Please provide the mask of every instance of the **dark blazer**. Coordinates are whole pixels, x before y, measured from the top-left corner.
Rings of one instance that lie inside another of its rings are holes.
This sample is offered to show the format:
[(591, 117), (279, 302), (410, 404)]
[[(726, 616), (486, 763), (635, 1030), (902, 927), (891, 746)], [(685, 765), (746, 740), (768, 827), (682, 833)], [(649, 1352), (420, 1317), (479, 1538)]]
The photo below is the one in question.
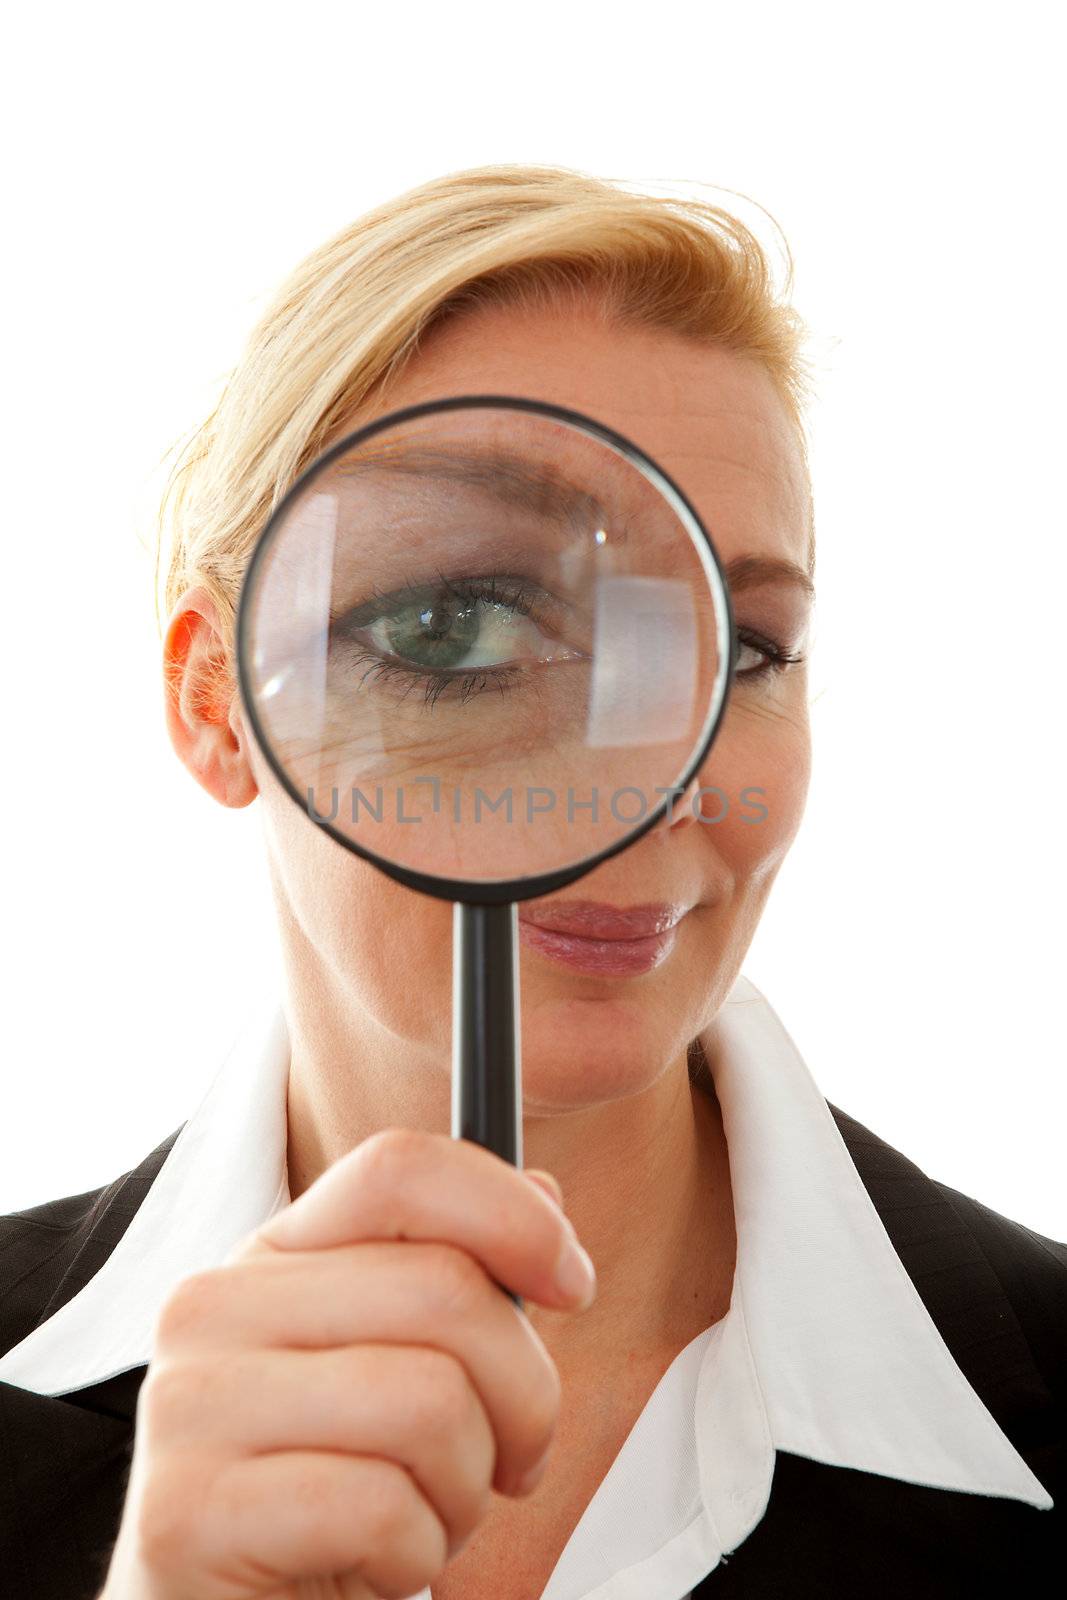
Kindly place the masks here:
[[(957, 1363), (1007, 1436), (1056, 1503), (1050, 1511), (1005, 1499), (924, 1487), (778, 1452), (768, 1510), (750, 1535), (693, 1591), (697, 1600), (890, 1600), (1003, 1596), (1019, 1600), (1067, 1593), (1067, 1245), (1050, 1240), (927, 1177), (903, 1156), (831, 1104), (830, 1110), (897, 1253)], [(146, 1368), (140, 1367), (98, 1385), (50, 1398), (0, 1382), (0, 1593), (4, 1600), (96, 1600), (120, 1519), (131, 1453), (137, 1396)], [(101, 1189), (0, 1218), (0, 1354), (13, 1346), (76, 1294), (99, 1269), (127, 1228), (181, 1129), (177, 1129), (133, 1170)]]

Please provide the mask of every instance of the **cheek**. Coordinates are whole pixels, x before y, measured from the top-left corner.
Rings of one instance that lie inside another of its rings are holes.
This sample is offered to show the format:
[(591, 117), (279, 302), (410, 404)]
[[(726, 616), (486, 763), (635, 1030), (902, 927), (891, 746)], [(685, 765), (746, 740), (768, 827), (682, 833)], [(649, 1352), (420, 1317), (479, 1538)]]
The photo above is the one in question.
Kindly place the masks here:
[[(706, 795), (702, 805), (707, 828), (721, 854), (730, 861), (737, 881), (763, 879), (776, 873), (796, 836), (803, 815), (811, 771), (810, 731), (804, 711), (762, 710), (738, 706), (729, 717), (715, 746), (704, 784), (717, 786), (724, 793)], [(712, 824), (710, 819), (722, 813), (722, 820)]]
[(452, 905), (399, 885), (315, 827), (287, 796), (279, 793), (280, 805), (269, 807), (268, 824), (272, 872), (283, 925), (297, 950), (303, 949), (345, 994), (352, 997), (388, 1030), (407, 1037), (448, 1037), (450, 1026)]

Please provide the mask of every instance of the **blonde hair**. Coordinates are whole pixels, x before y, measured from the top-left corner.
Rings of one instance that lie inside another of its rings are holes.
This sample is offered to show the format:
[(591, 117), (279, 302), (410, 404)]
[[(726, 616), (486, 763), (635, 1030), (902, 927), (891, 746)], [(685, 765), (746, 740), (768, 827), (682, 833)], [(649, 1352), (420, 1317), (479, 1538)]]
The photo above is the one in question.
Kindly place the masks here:
[(164, 486), (157, 524), (156, 615), (162, 552), (168, 547), (164, 600), (168, 615), (188, 586), (202, 584), (215, 602), (225, 634), (224, 675), (232, 676), (233, 624), (242, 578), (254, 544), (275, 506), (351, 413), (397, 376), (425, 333), (447, 316), (488, 303), (544, 307), (573, 292), (595, 291), (609, 318), (671, 330), (748, 354), (765, 366), (796, 429), (807, 465), (804, 408), (811, 394), (805, 325), (788, 302), (794, 266), (783, 235), (787, 277), (779, 294), (764, 247), (744, 223), (712, 202), (635, 191), (575, 170), (552, 166), (490, 165), (440, 176), (370, 210), (315, 250), (286, 278), (251, 333), (212, 413), (188, 437)]

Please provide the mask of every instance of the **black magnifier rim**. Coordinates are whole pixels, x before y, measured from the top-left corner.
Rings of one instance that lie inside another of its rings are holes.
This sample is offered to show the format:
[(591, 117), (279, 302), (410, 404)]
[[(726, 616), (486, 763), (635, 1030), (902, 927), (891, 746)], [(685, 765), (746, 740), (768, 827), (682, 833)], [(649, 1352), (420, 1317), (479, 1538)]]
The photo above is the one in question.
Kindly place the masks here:
[[(244, 575), (236, 619), (236, 648), (238, 681), (244, 709), (267, 764), (287, 794), (323, 833), (397, 882), (437, 898), (473, 905), (500, 905), (546, 895), (564, 887), (632, 844), (665, 816), (674, 791), (684, 790), (700, 767), (719, 728), (729, 702), (737, 656), (734, 615), (729, 588), (716, 547), (694, 507), (676, 482), (632, 440), (581, 412), (552, 402), (495, 394), (453, 396), (419, 403), (393, 411), (355, 429), (317, 458), (296, 479), (272, 513), (258, 539)], [(328, 464), (384, 430), (428, 414), (475, 408), (514, 410), (542, 415), (572, 425), (607, 444), (628, 459), (662, 491), (665, 486), (684, 509), (699, 534), (719, 582), (727, 623), (728, 657), (724, 691), (698, 747), (678, 783), (649, 814), (620, 839), (581, 862), (533, 876), (484, 881), (448, 878), (398, 865), (361, 846), (328, 821), (315, 819), (277, 758), (256, 711), (247, 661), (251, 603), (259, 569), (292, 503)]]

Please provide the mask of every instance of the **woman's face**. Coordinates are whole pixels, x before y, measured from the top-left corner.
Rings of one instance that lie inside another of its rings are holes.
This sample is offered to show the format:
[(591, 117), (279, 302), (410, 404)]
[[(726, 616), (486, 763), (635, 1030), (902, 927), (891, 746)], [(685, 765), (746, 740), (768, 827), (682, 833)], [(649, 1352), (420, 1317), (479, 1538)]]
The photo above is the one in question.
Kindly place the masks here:
[[(770, 889), (801, 820), (811, 764), (804, 665), (774, 671), (767, 654), (744, 642), (750, 633), (785, 655), (805, 652), (811, 600), (802, 581), (748, 577), (731, 588), (741, 652), (729, 704), (709, 757), (667, 821), (543, 903), (592, 902), (619, 909), (663, 905), (684, 912), (654, 965), (636, 956), (607, 966), (583, 945), (524, 931), (521, 947), (523, 1081), (526, 1111), (546, 1115), (639, 1093), (661, 1074), (711, 1020), (738, 974)], [(378, 414), (426, 400), (476, 392), (526, 396), (577, 409), (629, 437), (665, 469), (695, 505), (725, 565), (747, 556), (808, 568), (810, 501), (802, 454), (771, 381), (754, 361), (662, 330), (615, 326), (590, 305), (547, 311), (490, 308), (462, 315), (434, 330), (388, 392), (344, 422), (337, 439)], [(448, 1075), (451, 1049), (451, 906), (398, 885), (319, 831), (279, 787), (250, 739), (252, 770), (262, 796), (272, 874), (291, 971), (297, 981), (339, 1008), (342, 1027), (391, 1038), (407, 1058)]]

